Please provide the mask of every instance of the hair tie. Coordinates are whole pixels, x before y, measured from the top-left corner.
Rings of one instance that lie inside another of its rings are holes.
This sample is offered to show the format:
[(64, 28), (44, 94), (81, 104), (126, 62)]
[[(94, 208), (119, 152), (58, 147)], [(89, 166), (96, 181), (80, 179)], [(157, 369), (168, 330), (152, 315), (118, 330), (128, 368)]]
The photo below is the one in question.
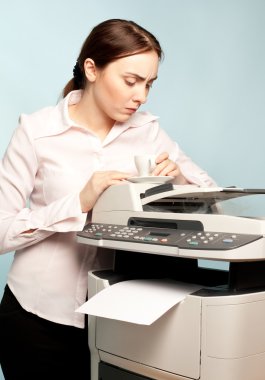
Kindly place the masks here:
[(83, 75), (79, 65), (79, 63), (77, 60), (76, 63), (73, 69), (73, 77), (76, 85), (78, 86), (82, 85), (83, 77)]

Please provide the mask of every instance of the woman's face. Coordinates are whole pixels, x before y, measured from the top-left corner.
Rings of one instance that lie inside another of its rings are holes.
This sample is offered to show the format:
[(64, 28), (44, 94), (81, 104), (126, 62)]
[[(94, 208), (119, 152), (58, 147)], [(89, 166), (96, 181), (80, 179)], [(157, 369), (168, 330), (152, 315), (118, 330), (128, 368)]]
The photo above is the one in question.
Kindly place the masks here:
[(146, 101), (150, 88), (153, 82), (157, 77), (159, 62), (156, 52), (152, 51), (141, 53), (119, 59), (107, 65), (104, 69), (100, 70), (96, 68), (94, 81), (88, 85), (92, 94), (94, 103), (99, 111), (103, 113), (105, 117), (113, 121), (124, 122)]

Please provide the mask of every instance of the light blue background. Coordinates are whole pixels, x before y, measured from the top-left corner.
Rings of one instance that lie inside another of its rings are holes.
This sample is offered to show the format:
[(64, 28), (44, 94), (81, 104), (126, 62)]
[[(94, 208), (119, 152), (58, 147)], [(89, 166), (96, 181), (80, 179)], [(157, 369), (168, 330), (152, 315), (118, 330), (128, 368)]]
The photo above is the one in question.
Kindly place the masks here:
[[(265, 187), (264, 163), (265, 117), (265, 0), (101, 0), (93, 1), (77, 0), (70, 2), (63, 0), (11, 0), (7, 2), (0, 0), (0, 81), (1, 85), (0, 100), (0, 155), (2, 156), (21, 113), (30, 113), (42, 107), (56, 103), (65, 84), (71, 76), (73, 67), (83, 41), (93, 26), (107, 18), (121, 18), (132, 19), (154, 33), (160, 41), (165, 53), (165, 59), (161, 66), (158, 81), (154, 85), (145, 108), (160, 116), (161, 125), (199, 165), (208, 171), (221, 186)], [(0, 256), (0, 297), (6, 280), (6, 275), (12, 259), (12, 254)]]

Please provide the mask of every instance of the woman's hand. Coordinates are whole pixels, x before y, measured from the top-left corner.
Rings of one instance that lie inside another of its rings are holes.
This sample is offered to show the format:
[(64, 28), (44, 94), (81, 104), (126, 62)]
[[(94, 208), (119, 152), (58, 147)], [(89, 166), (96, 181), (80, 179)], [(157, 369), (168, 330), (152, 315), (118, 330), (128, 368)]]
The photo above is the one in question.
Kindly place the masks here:
[(156, 167), (152, 173), (152, 175), (159, 176), (169, 176), (178, 177), (178, 184), (187, 184), (189, 183), (185, 177), (183, 175), (179, 167), (176, 163), (169, 159), (169, 154), (166, 152), (162, 152), (156, 159)]
[(102, 193), (105, 190), (111, 185), (120, 184), (124, 180), (125, 180), (132, 175), (127, 173), (116, 171), (104, 171), (100, 172), (94, 172), (90, 179), (80, 193), (80, 201), (82, 212), (87, 212), (92, 209), (98, 198)]

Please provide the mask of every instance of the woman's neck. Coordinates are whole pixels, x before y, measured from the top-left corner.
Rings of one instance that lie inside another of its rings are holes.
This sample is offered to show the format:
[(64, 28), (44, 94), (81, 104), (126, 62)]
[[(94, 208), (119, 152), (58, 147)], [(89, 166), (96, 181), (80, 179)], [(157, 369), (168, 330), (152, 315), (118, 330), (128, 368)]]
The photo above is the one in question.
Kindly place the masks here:
[(103, 141), (113, 126), (115, 121), (107, 117), (107, 115), (102, 112), (97, 106), (88, 92), (84, 91), (82, 96), (79, 102), (75, 104), (69, 106), (69, 115), (72, 120), (79, 125), (91, 131)]

